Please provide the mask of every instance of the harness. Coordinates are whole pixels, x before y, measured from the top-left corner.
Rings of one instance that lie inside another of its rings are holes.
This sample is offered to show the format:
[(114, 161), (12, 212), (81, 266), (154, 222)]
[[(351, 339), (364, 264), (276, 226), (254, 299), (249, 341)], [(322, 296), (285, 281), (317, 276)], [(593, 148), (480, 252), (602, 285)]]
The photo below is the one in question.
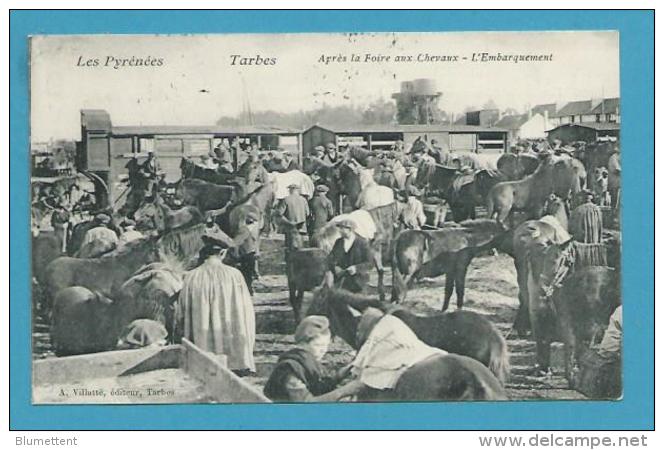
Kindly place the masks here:
[(544, 298), (548, 300), (552, 297), (556, 290), (562, 287), (564, 281), (571, 272), (573, 272), (576, 258), (576, 247), (573, 242), (564, 252), (561, 257), (561, 261), (555, 274), (550, 284), (541, 286), (544, 293)]

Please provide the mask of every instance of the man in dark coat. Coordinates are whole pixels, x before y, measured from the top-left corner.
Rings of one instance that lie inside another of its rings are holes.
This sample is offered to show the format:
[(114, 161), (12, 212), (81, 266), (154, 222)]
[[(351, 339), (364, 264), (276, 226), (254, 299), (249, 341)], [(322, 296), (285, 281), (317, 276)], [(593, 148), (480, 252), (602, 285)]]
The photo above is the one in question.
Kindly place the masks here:
[(333, 284), (340, 288), (357, 293), (362, 292), (368, 284), (370, 271), (374, 264), (372, 251), (368, 241), (354, 232), (355, 224), (352, 220), (341, 220), (337, 224), (341, 236), (335, 243), (327, 259), (328, 269), (325, 282), (329, 285)]
[(287, 254), (291, 247), (292, 239), (292, 233), (296, 232), (302, 235), (307, 235), (307, 220), (310, 214), (309, 205), (306, 198), (301, 195), (299, 185), (295, 184), (291, 184), (288, 188), (290, 193), (287, 197), (285, 197), (277, 207), (277, 215), (287, 225), (295, 228), (285, 234), (285, 246)]
[(284, 155), (284, 163), (285, 171), (287, 172), (295, 170), (300, 170), (300, 167), (298, 163), (294, 158), (292, 153), (288, 152), (284, 152), (283, 157)]
[(264, 388), (265, 395), (272, 400), (278, 402), (304, 402), (334, 400), (333, 398), (321, 397), (335, 388), (336, 384), (334, 378), (325, 376), (323, 367), (320, 362), (327, 351), (329, 347), (331, 336), (328, 319), (323, 316), (308, 316), (300, 322), (295, 332), (294, 338), (296, 346), (281, 355)]
[(310, 218), (309, 231), (310, 237), (318, 230), (325, 226), (329, 220), (331, 220), (334, 216), (334, 208), (332, 202), (326, 195), (329, 190), (328, 186), (320, 184), (322, 185), (316, 185), (314, 197), (310, 201), (309, 205), (311, 214)]

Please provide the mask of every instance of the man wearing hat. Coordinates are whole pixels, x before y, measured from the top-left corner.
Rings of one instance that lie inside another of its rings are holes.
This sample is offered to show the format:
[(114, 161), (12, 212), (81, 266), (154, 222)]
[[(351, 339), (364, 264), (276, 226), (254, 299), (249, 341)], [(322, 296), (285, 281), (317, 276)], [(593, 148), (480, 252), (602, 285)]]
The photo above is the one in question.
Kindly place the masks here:
[[(299, 233), (305, 235), (307, 234), (307, 222), (310, 212), (308, 203), (306, 198), (301, 195), (299, 184), (292, 184), (288, 186), (289, 191), (289, 195), (283, 199), (277, 207), (277, 216), (288, 225), (294, 226)], [(290, 245), (290, 241), (285, 243), (287, 250)], [(290, 233), (286, 233), (286, 239), (289, 239)]]
[(204, 246), (199, 255), (200, 266), (186, 273), (176, 307), (176, 319), (182, 335), (204, 351), (220, 355), (226, 355), (228, 367), (239, 375), (245, 375), (256, 371), (253, 353), (255, 341), (255, 317), (251, 295), (241, 272), (223, 262), (228, 246), (227, 241), (218, 239), (211, 235), (203, 235)]
[(298, 163), (294, 158), (292, 153), (287, 151), (285, 151), (283, 157), (284, 155), (284, 162), (285, 172), (287, 172), (295, 170), (299, 170), (301, 169)]
[(93, 257), (92, 251), (96, 257), (116, 248), (119, 240), (117, 234), (110, 228), (111, 222), (111, 217), (103, 213), (96, 215), (93, 221), (95, 226), (86, 232), (85, 236), (79, 250), (79, 257)]
[[(399, 211), (398, 220), (407, 229), (421, 229), (426, 222), (426, 216), (424, 212), (422, 203), (414, 194), (415, 191), (405, 189), (397, 192), (396, 198), (399, 204)], [(415, 190), (414, 186), (411, 187)]]
[(122, 246), (132, 241), (143, 238), (143, 234), (136, 230), (135, 231), (136, 222), (128, 218), (125, 218), (120, 225), (123, 231), (118, 240), (118, 246)]
[(373, 266), (373, 253), (368, 241), (355, 233), (355, 222), (348, 219), (337, 221), (337, 227), (341, 236), (335, 243), (327, 259), (328, 269), (325, 282), (329, 286), (333, 285), (353, 292), (362, 292), (367, 286), (369, 279), (369, 272)]
[(315, 187), (315, 195), (310, 201), (309, 205), (311, 214), (310, 218), (309, 229), (310, 236), (323, 227), (334, 217), (334, 208), (332, 202), (326, 195), (329, 190), (328, 185), (320, 184)]
[(326, 152), (323, 158), (323, 159), (326, 163), (334, 165), (335, 164), (339, 162), (341, 158), (337, 151), (337, 150), (336, 146), (332, 143), (328, 143), (326, 147)]
[(324, 158), (325, 154), (325, 147), (321, 145), (318, 145), (314, 147), (313, 156), (317, 158), (322, 160)]
[(580, 193), (581, 199), (581, 204), (574, 209), (570, 215), (569, 222), (569, 231), (574, 240), (583, 243), (601, 243), (603, 227), (602, 220), (602, 213), (599, 207), (592, 203), (594, 196), (592, 192), (588, 190), (584, 190)]
[(295, 347), (287, 351), (281, 355), (264, 388), (264, 392), (267, 397), (276, 402), (294, 402), (333, 401), (338, 399), (332, 396), (326, 395), (337, 386), (334, 378), (325, 376), (321, 361), (329, 348), (331, 337), (328, 318), (321, 316), (308, 316), (301, 321), (297, 327), (294, 335)]

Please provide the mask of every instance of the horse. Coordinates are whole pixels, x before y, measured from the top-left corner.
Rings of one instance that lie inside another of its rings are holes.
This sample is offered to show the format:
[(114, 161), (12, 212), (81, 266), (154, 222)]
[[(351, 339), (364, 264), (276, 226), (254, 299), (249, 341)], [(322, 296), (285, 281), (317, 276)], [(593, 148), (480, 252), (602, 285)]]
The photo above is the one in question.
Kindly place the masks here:
[(357, 351), (356, 334), (359, 317), (356, 311), (362, 311), (368, 307), (375, 307), (400, 319), (426, 344), (453, 353), (471, 358), (486, 366), (501, 383), (505, 382), (509, 375), (509, 352), (505, 339), (490, 321), (477, 313), (466, 311), (457, 311), (450, 313), (439, 313), (428, 315), (416, 314), (403, 307), (390, 306), (376, 298), (339, 289), (322, 288), (314, 292), (313, 300), (307, 309), (306, 315), (324, 315), (328, 317), (332, 333), (340, 337)]
[(580, 181), (575, 168), (568, 161), (555, 161), (551, 155), (545, 155), (536, 171), (522, 180), (500, 182), (491, 188), (487, 198), (487, 206), (489, 217), (504, 222), (512, 211), (517, 210), (526, 211), (531, 219), (541, 218), (546, 199), (553, 193), (566, 200), (573, 194), (580, 191)]
[(183, 157), (180, 164), (181, 176), (184, 179), (196, 179), (220, 185), (229, 184), (235, 177), (234, 173), (221, 170), (217, 170), (200, 166), (190, 159), (185, 157)]
[(65, 288), (73, 286), (81, 286), (93, 291), (97, 291), (106, 296), (112, 298), (123, 283), (137, 270), (144, 265), (159, 260), (159, 250), (156, 244), (158, 238), (153, 236), (140, 239), (127, 245), (127, 249), (113, 256), (98, 258), (82, 259), (64, 256), (55, 259), (46, 266), (44, 279), (46, 291), (53, 294)]
[(507, 231), (502, 224), (488, 219), (479, 219), (464, 222), (435, 231), (405, 230), (397, 235), (394, 246), (392, 266), (392, 302), (399, 303), (405, 300), (408, 288), (414, 279), (446, 275), (445, 295), (442, 310), (447, 311), (452, 294), (456, 288), (457, 298), (457, 309), (462, 309), (465, 290), (465, 278), (469, 264), (478, 253), (495, 245), (496, 240)]
[(490, 190), (494, 185), (503, 180), (502, 174), (488, 169), (482, 169), (470, 175), (459, 175), (453, 180), (451, 191), (449, 195), (449, 203), (453, 216), (455, 222), (461, 222), (465, 220), (477, 218), (475, 209), (476, 205), (485, 203), (488, 194)]
[(424, 189), (425, 195), (434, 195), (449, 201), (448, 197), (454, 182), (458, 174), (457, 168), (448, 167), (432, 162), (422, 162), (418, 169), (414, 184), (417, 188)]
[(527, 259), (528, 269), (529, 315), (537, 348), (537, 366), (535, 370), (542, 373), (548, 372), (550, 361), (550, 344), (559, 334), (565, 345), (565, 373), (573, 388), (575, 383), (575, 376), (579, 373), (578, 360), (593, 342), (599, 341), (608, 322), (610, 315), (621, 302), (619, 276), (614, 269), (603, 266), (593, 266), (579, 267), (576, 245), (571, 239), (563, 244), (537, 245), (531, 248)]
[(316, 179), (315, 183), (326, 185), (329, 189), (328, 196), (332, 202), (336, 213), (341, 213), (341, 184), (339, 180), (339, 174), (334, 164), (330, 164), (323, 160), (313, 156), (309, 155), (303, 159), (303, 173)]
[[(80, 222), (73, 226), (68, 238), (67, 247), (66, 245), (68, 256), (73, 256), (78, 253), (85, 238), (87, 232), (99, 224), (93, 220), (87, 220), (89, 221)], [(112, 214), (110, 214), (111, 220), (110, 224), (108, 224), (108, 228), (115, 232), (116, 234), (120, 235), (121, 233), (117, 218)]]
[[(505, 239), (499, 248), (513, 257), (515, 267), (517, 275), (519, 308), (513, 326), (519, 335), (525, 335), (529, 327), (528, 316), (528, 275), (527, 256), (531, 247), (553, 243), (561, 243), (570, 238), (566, 232), (568, 223), (568, 216), (565, 202), (560, 198), (553, 196), (546, 201), (545, 210), (547, 215), (553, 217), (557, 221), (547, 220), (529, 220), (519, 224), (510, 234), (512, 239)], [(562, 229), (556, 226), (556, 221)]]
[(138, 229), (156, 230), (162, 233), (180, 228), (184, 228), (203, 222), (203, 216), (199, 209), (194, 206), (188, 205), (176, 210), (171, 209), (158, 194), (153, 201), (145, 201), (134, 214)]
[[(398, 212), (396, 203), (386, 205), (368, 210), (376, 231), (370, 242), (373, 252), (374, 262), (378, 275), (378, 289), (381, 300), (385, 297), (384, 288), (384, 264), (389, 264), (393, 238), (395, 234), (395, 225), (397, 224)], [(340, 237), (336, 224), (336, 220), (332, 219), (331, 221), (319, 230), (314, 233), (312, 241), (327, 254), (331, 251), (335, 243)]]
[(539, 159), (537, 155), (533, 153), (525, 153), (517, 154), (507, 153), (500, 156), (496, 162), (496, 166), (499, 172), (509, 181), (514, 181), (519, 180), (535, 172), (539, 164)]
[(197, 207), (202, 212), (210, 210), (221, 209), (230, 202), (235, 202), (238, 196), (237, 191), (237, 185), (219, 185), (201, 180), (195, 179), (181, 179), (175, 186), (175, 195), (183, 204)]
[(373, 171), (375, 169), (358, 169), (357, 174), (359, 177), (361, 190), (353, 206), (359, 209), (371, 210), (372, 209), (392, 204), (395, 201), (393, 189), (387, 186), (380, 185), (375, 181)]
[(309, 248), (304, 248), (304, 237), (300, 232), (295, 225), (284, 223), (284, 232), (289, 235), (286, 240), (288, 247), (286, 250), (286, 271), (289, 294), (289, 300), (295, 316), (296, 324), (301, 320), (302, 305), (305, 292), (312, 291), (317, 288), (323, 283), (327, 268), (327, 256), (329, 252), (323, 249), (315, 247)]

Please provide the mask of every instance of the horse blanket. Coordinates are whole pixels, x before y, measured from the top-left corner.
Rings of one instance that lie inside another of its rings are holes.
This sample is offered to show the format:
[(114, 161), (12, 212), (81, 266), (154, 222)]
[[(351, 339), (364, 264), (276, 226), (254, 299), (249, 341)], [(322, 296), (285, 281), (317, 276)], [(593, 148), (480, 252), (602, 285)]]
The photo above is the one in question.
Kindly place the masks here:
[(443, 350), (429, 346), (419, 340), (413, 331), (399, 319), (391, 315), (386, 315), (379, 320), (360, 349), (352, 365), (352, 371), (364, 384), (372, 388), (381, 390), (394, 388), (402, 374), (410, 367), (432, 356), (447, 354)]
[(549, 225), (554, 229), (554, 236), (553, 243), (557, 244), (561, 244), (566, 242), (572, 239), (570, 235), (560, 223), (557, 218), (551, 215), (546, 215), (539, 219), (540, 221)]
[(356, 206), (360, 209), (369, 210), (394, 203), (394, 193), (392, 189), (388, 187), (379, 185), (374, 183), (363, 188), (358, 198)]
[(268, 173), (268, 180), (273, 183), (276, 200), (281, 200), (289, 195), (288, 185), (297, 184), (300, 188), (300, 194), (311, 199), (313, 195), (315, 187), (313, 182), (309, 176), (298, 170), (295, 170), (283, 173), (275, 172)]
[(377, 230), (375, 223), (370, 213), (366, 210), (360, 209), (347, 214), (344, 214), (336, 216), (331, 220), (331, 223), (336, 223), (342, 220), (350, 219), (356, 224), (355, 232), (360, 236), (368, 240), (372, 240), (374, 237)]

